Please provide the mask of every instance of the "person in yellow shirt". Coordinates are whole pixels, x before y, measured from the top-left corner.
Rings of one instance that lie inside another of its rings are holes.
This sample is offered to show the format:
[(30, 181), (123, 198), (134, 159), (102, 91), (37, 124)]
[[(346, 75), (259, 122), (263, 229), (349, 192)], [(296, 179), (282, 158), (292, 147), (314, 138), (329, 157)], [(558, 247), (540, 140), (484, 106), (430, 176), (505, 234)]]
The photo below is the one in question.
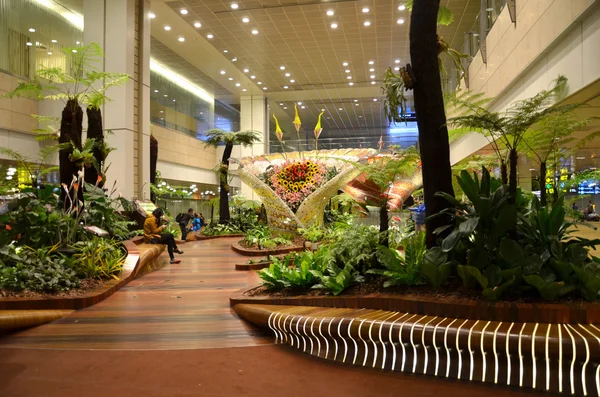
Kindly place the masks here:
[(176, 260), (174, 256), (174, 252), (181, 254), (184, 252), (177, 248), (173, 234), (169, 233), (163, 233), (163, 231), (166, 227), (166, 225), (161, 225), (161, 220), (164, 214), (163, 210), (159, 208), (156, 208), (151, 215), (148, 215), (144, 223), (144, 235), (150, 244), (163, 244), (167, 245), (168, 252), (171, 260), (170, 261), (171, 264), (177, 264), (181, 262), (180, 260)]

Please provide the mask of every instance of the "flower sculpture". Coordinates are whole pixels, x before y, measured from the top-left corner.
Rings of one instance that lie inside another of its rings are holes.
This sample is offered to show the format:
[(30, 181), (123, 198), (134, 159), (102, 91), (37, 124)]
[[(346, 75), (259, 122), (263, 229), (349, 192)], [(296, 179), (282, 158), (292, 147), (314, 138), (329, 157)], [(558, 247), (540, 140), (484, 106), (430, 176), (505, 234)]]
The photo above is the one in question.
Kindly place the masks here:
[(266, 209), (269, 226), (273, 229), (294, 233), (298, 228), (322, 225), (324, 210), (331, 197), (362, 172), (353, 163), (364, 162), (377, 152), (373, 149), (339, 149), (332, 150), (304, 152), (302, 155), (298, 152), (287, 153), (287, 159), (280, 153), (260, 156), (246, 157), (239, 160), (239, 177), (259, 195)]
[(318, 150), (318, 140), (321, 133), (323, 129), (321, 126), (321, 118), (324, 113), (323, 111), (319, 114), (318, 119), (318, 121), (315, 127), (314, 132), (315, 138), (315, 142), (316, 150)]

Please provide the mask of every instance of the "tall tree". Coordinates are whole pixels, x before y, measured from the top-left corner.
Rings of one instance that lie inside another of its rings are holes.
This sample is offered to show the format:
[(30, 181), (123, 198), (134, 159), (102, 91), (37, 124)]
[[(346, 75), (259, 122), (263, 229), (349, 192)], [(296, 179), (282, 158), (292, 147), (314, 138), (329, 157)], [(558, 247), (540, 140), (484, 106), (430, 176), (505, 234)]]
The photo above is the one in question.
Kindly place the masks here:
[[(440, 5), (440, 0), (422, 0), (414, 2), (411, 15), (410, 38), (410, 51), (414, 80), (414, 98), (416, 114), (419, 131), (419, 142), (422, 164), (424, 195), (427, 217), (436, 214), (449, 207), (449, 203), (442, 198), (434, 195), (438, 191), (453, 195), (452, 179), (448, 130), (446, 126), (446, 120), (440, 73), (438, 61), (438, 39), (437, 32), (438, 12)], [(446, 220), (440, 216), (427, 220), (426, 225), (427, 243), (429, 247), (435, 245), (435, 229), (445, 224)]]
[(219, 211), (220, 223), (228, 223), (230, 220), (230, 216), (228, 195), (230, 190), (229, 183), (229, 161), (233, 150), (233, 146), (238, 144), (245, 147), (261, 141), (262, 132), (254, 131), (248, 131), (228, 132), (218, 129), (212, 129), (207, 132), (206, 146), (218, 147), (224, 143), (225, 146), (221, 162), (218, 169), (220, 189)]
[[(86, 170), (85, 179), (86, 182), (93, 185), (96, 184), (100, 187), (104, 186), (105, 179), (102, 173), (102, 168), (106, 159), (104, 135), (102, 120), (102, 115), (100, 107), (92, 106), (88, 106), (86, 110), (88, 120), (87, 139), (94, 139), (96, 144), (92, 152), (96, 165)], [(99, 176), (102, 178), (99, 180)]]

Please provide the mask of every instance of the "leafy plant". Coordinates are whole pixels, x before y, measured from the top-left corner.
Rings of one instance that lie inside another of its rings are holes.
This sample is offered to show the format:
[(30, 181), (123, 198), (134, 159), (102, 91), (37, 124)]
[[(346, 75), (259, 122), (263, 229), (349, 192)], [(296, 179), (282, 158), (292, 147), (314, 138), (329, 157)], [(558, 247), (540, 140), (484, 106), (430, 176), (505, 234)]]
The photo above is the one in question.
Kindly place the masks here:
[(344, 268), (340, 268), (331, 262), (324, 271), (316, 270), (311, 270), (312, 274), (320, 280), (320, 283), (313, 286), (312, 288), (325, 289), (337, 296), (352, 285), (356, 283), (360, 283), (364, 281), (364, 277), (350, 264), (346, 264)]
[(402, 241), (405, 250), (403, 256), (399, 251), (382, 246), (378, 247), (376, 254), (378, 262), (386, 269), (371, 269), (366, 273), (378, 274), (382, 275), (387, 279), (384, 283), (384, 288), (394, 285), (415, 285), (423, 283), (420, 276), (426, 248), (425, 232), (420, 232)]
[(225, 224), (211, 223), (202, 230), (202, 234), (206, 236), (228, 235), (233, 234), (239, 234), (243, 232), (240, 229), (233, 225)]
[(380, 236), (377, 229), (366, 226), (356, 226), (349, 229), (337, 240), (330, 242), (331, 255), (335, 258), (336, 263), (342, 266), (350, 265), (363, 273), (373, 267), (377, 266), (377, 260), (376, 255), (377, 249), (380, 244)]
[(451, 264), (448, 260), (448, 255), (439, 247), (433, 247), (426, 252), (421, 265), (421, 275), (432, 287), (437, 289), (446, 281), (450, 274), (452, 269)]
[(90, 184), (86, 184), (84, 193), (85, 201), (88, 203), (84, 211), (83, 220), (85, 224), (90, 225), (97, 226), (108, 231), (113, 238), (119, 241), (123, 241), (140, 234), (140, 230), (130, 230), (136, 223), (129, 220), (118, 211), (119, 207), (126, 212), (130, 212), (134, 211), (132, 203), (128, 200), (122, 197), (113, 198), (116, 191), (116, 181), (109, 194), (105, 194), (103, 190), (96, 186)]
[(98, 237), (92, 237), (90, 240), (77, 242), (71, 247), (78, 251), (74, 256), (74, 264), (76, 270), (82, 278), (95, 278), (102, 279), (111, 278), (118, 279), (118, 276), (122, 270), (124, 261), (126, 256), (119, 243)]
[(320, 241), (324, 238), (325, 234), (325, 232), (321, 227), (312, 225), (314, 226), (312, 226), (306, 229), (298, 229), (299, 234), (308, 241), (316, 243), (316, 242)]

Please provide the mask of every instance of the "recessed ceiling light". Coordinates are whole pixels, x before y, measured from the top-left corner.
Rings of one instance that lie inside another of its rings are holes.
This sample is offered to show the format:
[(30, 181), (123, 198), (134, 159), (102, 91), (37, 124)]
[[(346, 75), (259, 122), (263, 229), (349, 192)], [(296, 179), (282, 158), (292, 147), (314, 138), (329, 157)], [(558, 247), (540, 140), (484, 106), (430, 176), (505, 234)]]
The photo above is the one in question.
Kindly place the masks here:
[(400, 5), (398, 8), (398, 10), (403, 11), (407, 8), (406, 7), (405, 5)]
[(356, 102), (355, 106), (359, 106), (358, 102), (357, 104)]
[(353, 82), (349, 82), (349, 85), (352, 86), (355, 84)]
[(234, 84), (237, 86), (235, 87), (239, 87), (242, 85), (239, 83)]
[(356, 100), (355, 98), (354, 102), (358, 102), (357, 98)]
[(372, 85), (376, 84), (376, 81), (372, 81), (371, 83)]
[(262, 85), (262, 82), (260, 81), (257, 82), (258, 85)]
[(72, 51), (73, 53), (77, 53), (77, 50), (73, 49)]
[(237, 62), (238, 58), (237, 60), (237, 57), (233, 57), (235, 58), (232, 58), (232, 62)]
[(221, 70), (220, 73), (222, 75), (226, 74), (226, 71), (225, 70)]
[(29, 28), (29, 32), (33, 32), (32, 33), (36, 31), (34, 28)]
[(160, 113), (164, 113), (165, 112), (161, 110)]
[(256, 35), (260, 32), (256, 29), (254, 29), (250, 32), (254, 35)]
[(374, 72), (376, 70), (374, 68), (370, 68), (369, 70), (370, 72)]
[(222, 51), (224, 52), (222, 53), (228, 53), (228, 50), (226, 49)]
[(231, 6), (232, 9), (238, 9), (239, 7), (237, 3), (232, 3)]
[(360, 116), (359, 114), (359, 118), (362, 118), (361, 114)]
[(175, 98), (174, 100), (173, 98), (173, 102), (176, 102)]
[(231, 77), (228, 78), (229, 81), (233, 81), (233, 78)]
[(285, 89), (286, 89), (290, 88), (286, 85), (282, 87)]
[(281, 106), (282, 106), (285, 104), (282, 102), (278, 104)]
[(339, 108), (337, 109), (341, 111), (342, 109), (343, 108)]
[(305, 109), (305, 106), (301, 106), (302, 109)]
[(181, 9), (180, 12), (182, 15), (186, 15), (188, 14), (188, 10), (186, 9)]
[(304, 103), (302, 102), (297, 102), (298, 105), (302, 105)]
[(267, 90), (267, 87), (263, 87), (263, 90)]
[(207, 37), (208, 39), (212, 39), (214, 37), (213, 34), (208, 34)]
[(347, 79), (352, 79), (352, 76), (347, 76)]
[(362, 10), (363, 13), (367, 13), (369, 12), (369, 8), (368, 7), (364, 7)]
[(156, 93), (160, 92), (159, 91), (155, 89), (154, 92)]
[(76, 41), (76, 44), (79, 45), (80, 43), (80, 41)]
[(289, 73), (285, 73), (286, 78), (287, 77), (290, 77), (292, 75)]
[(374, 98), (373, 101), (376, 102), (379, 100), (376, 98)]
[(248, 17), (244, 17), (243, 19), (242, 17), (242, 22), (244, 23), (248, 23), (250, 21)]
[(203, 25), (199, 22), (195, 22), (194, 25), (195, 28), (201, 28), (202, 26)]
[(27, 42), (26, 44), (27, 46), (31, 46), (34, 44), (30, 42)]
[(327, 110), (323, 108), (322, 107), (321, 111), (324, 112)]
[(291, 83), (295, 83), (295, 80), (293, 79), (290, 80)]
[(166, 94), (164, 94), (164, 97), (168, 97), (168, 95)]
[(164, 28), (164, 30), (169, 31), (171, 30), (171, 27), (169, 25), (165, 25)]
[(280, 70), (285, 70), (286, 67), (282, 65), (278, 68), (280, 68)]
[(247, 68), (243, 69), (244, 74), (245, 73), (248, 73), (250, 71), (248, 70), (250, 69)]
[(396, 59), (394, 62), (397, 64), (401, 63), (400, 62), (400, 59)]
[(152, 19), (156, 18), (156, 15), (155, 14), (151, 12), (149, 15), (150, 18)]
[(329, 10), (325, 13), (329, 16), (333, 16), (334, 15), (334, 11), (333, 10)]
[(46, 54), (50, 55), (54, 54), (50, 51)]
[(57, 43), (57, 40), (54, 39), (50, 41), (53, 43)]
[(348, 68), (347, 70), (346, 68), (345, 73), (350, 73), (351, 72)]
[(342, 65), (344, 66), (348, 66), (348, 62), (343, 62)]
[(336, 29), (338, 26), (338, 24), (337, 23), (333, 23), (330, 25), (332, 29)]
[(374, 64), (374, 60), (373, 62), (372, 60), (368, 62), (370, 64), (368, 65), (373, 65)]
[(257, 77), (255, 75), (251, 75), (250, 77), (251, 79), (255, 79)]
[(397, 22), (397, 24), (404, 24), (404, 19), (398, 19)]
[(284, 106), (284, 110), (287, 110), (289, 108), (285, 107)]
[(368, 21), (366, 21), (362, 24), (367, 27), (371, 25), (372, 24)]
[(400, 69), (400, 67), (395, 67), (394, 69), (395, 71), (399, 71)]
[(244, 88), (244, 89), (241, 90), (244, 92), (246, 92), (248, 90)]
[(184, 42), (185, 40), (185, 38), (183, 37), (179, 37), (178, 40), (180, 42)]
[(370, 78), (373, 79), (377, 76), (374, 75), (370, 75)]

